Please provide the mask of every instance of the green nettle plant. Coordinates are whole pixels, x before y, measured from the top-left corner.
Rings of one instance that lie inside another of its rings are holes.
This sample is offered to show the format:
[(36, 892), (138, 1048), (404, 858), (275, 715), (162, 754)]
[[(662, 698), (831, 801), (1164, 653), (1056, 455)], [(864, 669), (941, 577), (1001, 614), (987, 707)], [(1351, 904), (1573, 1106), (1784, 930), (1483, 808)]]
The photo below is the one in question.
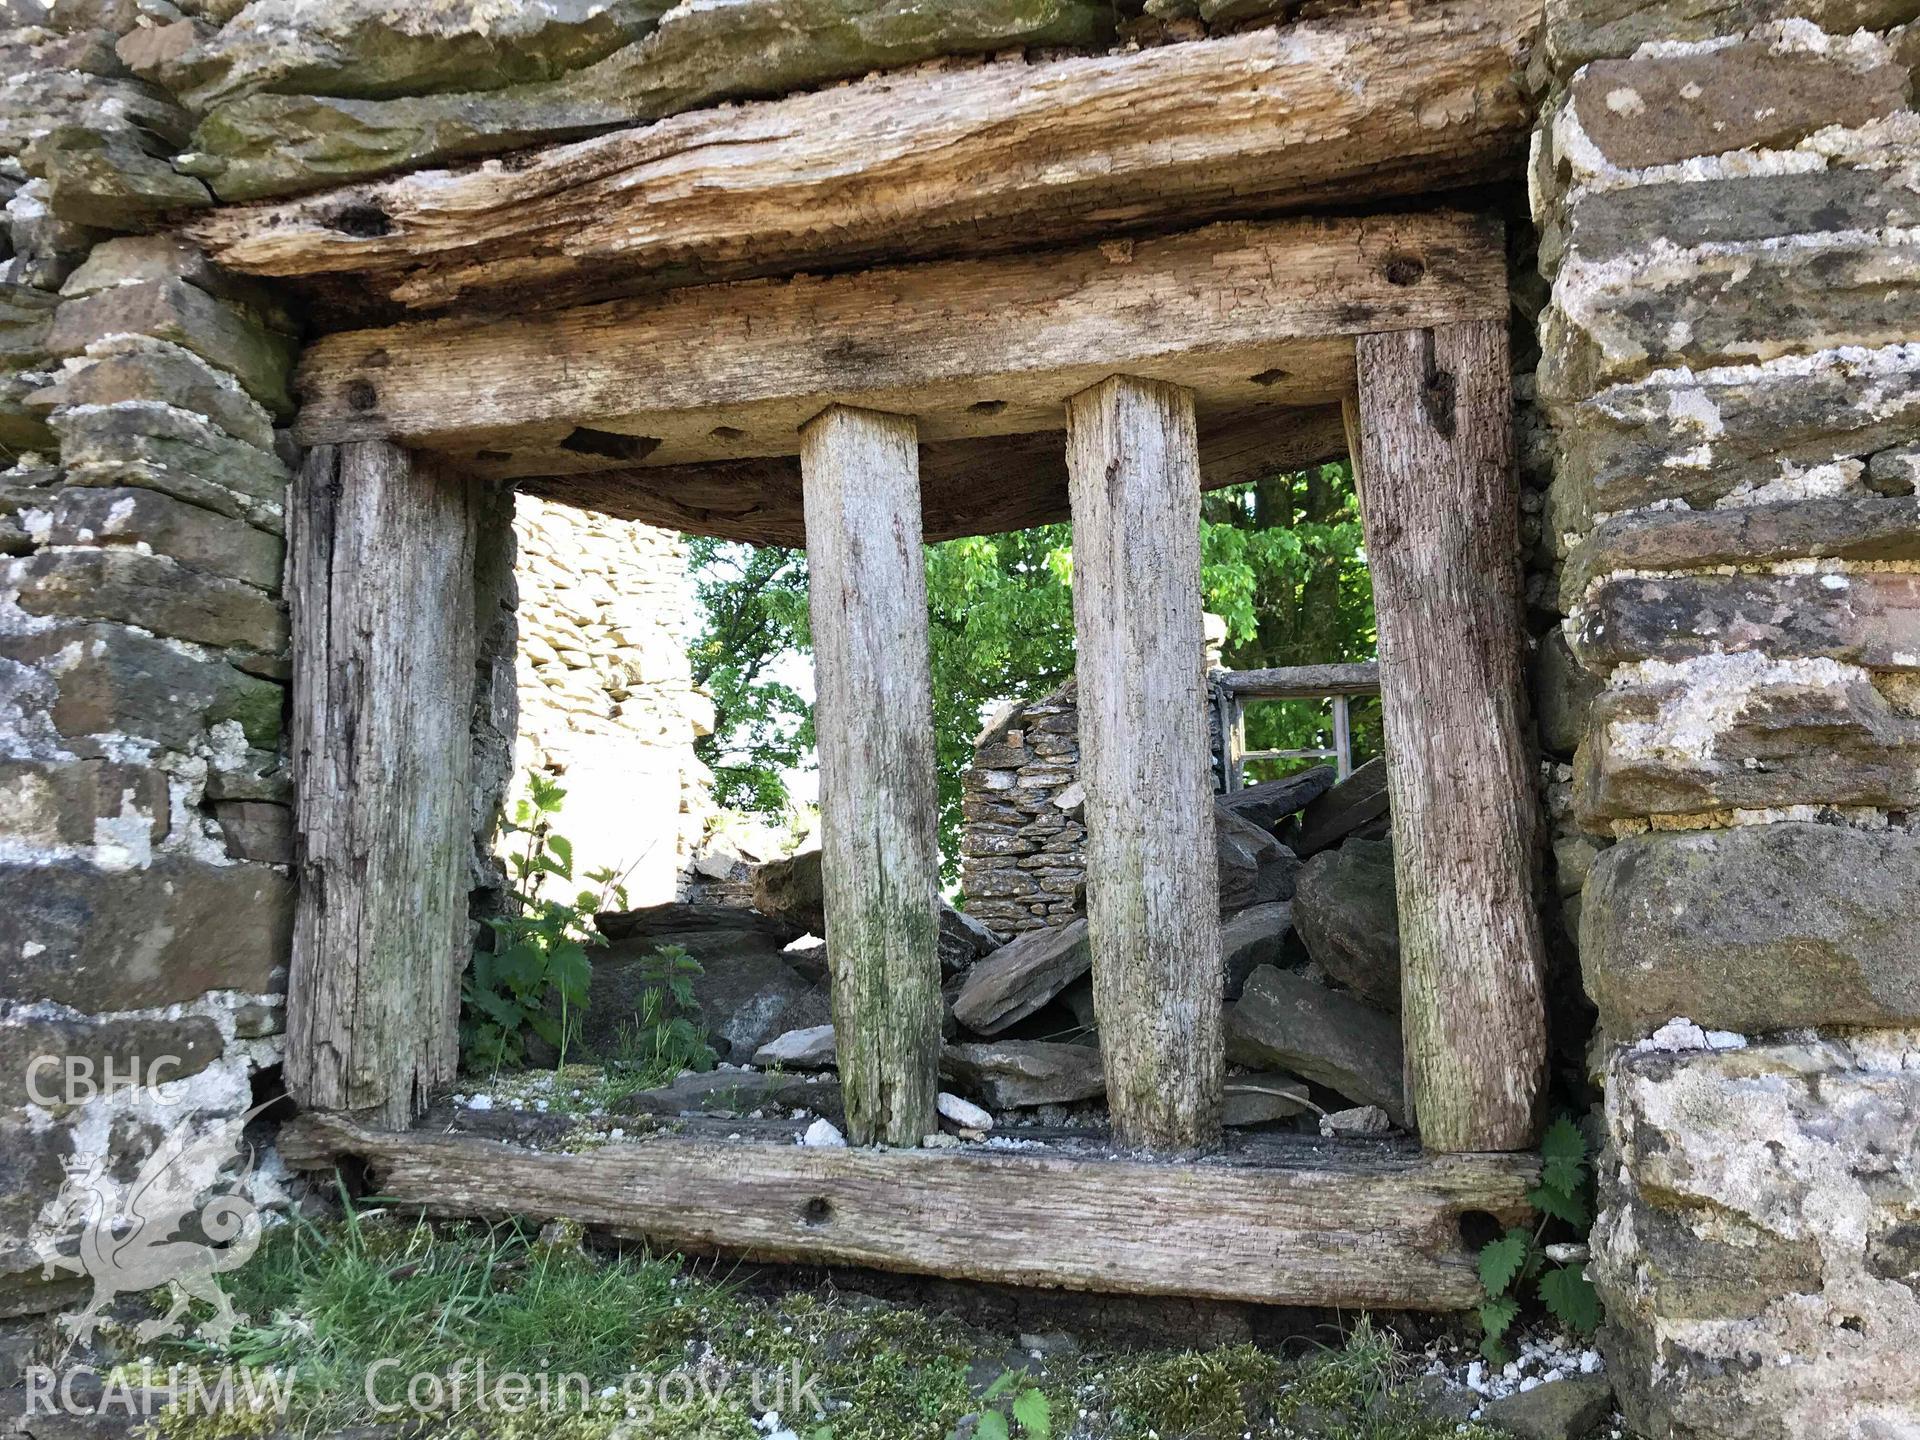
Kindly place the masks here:
[(1592, 1222), (1592, 1182), (1587, 1141), (1575, 1122), (1562, 1116), (1551, 1125), (1542, 1141), (1542, 1180), (1527, 1196), (1542, 1218), (1531, 1231), (1517, 1226), (1481, 1248), (1478, 1273), (1486, 1296), (1477, 1310), (1484, 1336), (1480, 1347), (1489, 1360), (1504, 1364), (1509, 1357), (1502, 1340), (1520, 1314), (1521, 1301), (1530, 1285), (1552, 1316), (1583, 1336), (1592, 1334), (1601, 1319), (1597, 1294), (1585, 1274), (1585, 1244), (1572, 1247), (1574, 1258), (1555, 1259), (1560, 1246), (1543, 1243), (1549, 1227), (1558, 1222), (1584, 1241)]
[(972, 1433), (975, 1440), (1010, 1440), (1010, 1423), (1018, 1425), (1020, 1435), (1036, 1440), (1051, 1440), (1051, 1407), (1047, 1398), (1023, 1367), (1003, 1372), (983, 1394), (982, 1399), (990, 1407), (980, 1413)]
[(705, 972), (681, 945), (664, 945), (639, 962), (640, 989), (636, 1014), (622, 1033), (619, 1064), (638, 1071), (645, 1084), (661, 1083), (689, 1069), (702, 1072), (713, 1070), (718, 1058), (699, 1023), (699, 1010), (691, 982)]
[(547, 896), (548, 881), (574, 884), (572, 844), (552, 829), (567, 792), (535, 772), (528, 777), (528, 797), (518, 801), (505, 832), (526, 836), (521, 851), (508, 857), (513, 879), (510, 913), (487, 920), (495, 938), (492, 950), (477, 950), (463, 983), (462, 1050), (469, 1070), (494, 1070), (523, 1063), (529, 1031), (557, 1051), (561, 1065), (587, 1005), (591, 970), (587, 947), (607, 943), (591, 922), (605, 908), (627, 909), (627, 893), (612, 870), (597, 870), (584, 878), (596, 889), (580, 889), (570, 901)]

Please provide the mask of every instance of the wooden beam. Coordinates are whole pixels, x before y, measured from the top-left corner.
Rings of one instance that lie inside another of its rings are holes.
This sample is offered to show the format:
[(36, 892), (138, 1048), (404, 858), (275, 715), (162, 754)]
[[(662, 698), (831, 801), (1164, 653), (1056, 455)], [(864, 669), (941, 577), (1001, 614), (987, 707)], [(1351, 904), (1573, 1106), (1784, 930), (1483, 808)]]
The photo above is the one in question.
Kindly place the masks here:
[(1297, 1136), (1242, 1163), (1164, 1164), (1060, 1153), (805, 1148), (794, 1144), (657, 1137), (567, 1155), (430, 1132), (391, 1136), (333, 1118), (308, 1116), (282, 1128), (280, 1151), (297, 1168), (323, 1168), (346, 1156), (368, 1161), (381, 1195), (438, 1216), (564, 1219), (659, 1247), (800, 1263), (855, 1265), (1007, 1284), (1274, 1304), (1453, 1310), (1471, 1307), (1483, 1296), (1460, 1218), (1476, 1211), (1503, 1225), (1523, 1221), (1539, 1168), (1533, 1156), (1432, 1156), (1372, 1142), (1320, 1142)]
[(1522, 724), (1522, 651), (1517, 490), (1511, 436), (1512, 396), (1505, 323), (1489, 321), (1365, 338), (1358, 345), (1363, 517), (1378, 620), (1383, 710), (1402, 954), (1404, 1038), (1415, 1117), (1424, 1143), (1434, 1150), (1518, 1150), (1535, 1141), (1545, 1073), (1542, 939), (1533, 897), (1538, 800)]
[(1220, 672), (1217, 684), (1229, 694), (1250, 698), (1314, 698), (1330, 696), (1360, 696), (1378, 694), (1380, 690), (1379, 666), (1377, 662), (1356, 662)]
[(377, 1124), (403, 1128), (456, 1070), (459, 980), (467, 955), (471, 716), (475, 657), (472, 606), (476, 508), (469, 483), (382, 441), (311, 450), (293, 486), (288, 535), (293, 671), (291, 762), (296, 792), (296, 909), (288, 988), (285, 1074), (289, 1093), (304, 1107), (362, 1114)]
[(1379, 3), (1285, 27), (1107, 56), (920, 69), (766, 102), (707, 110), (464, 170), (431, 170), (283, 202), (222, 209), (190, 221), (186, 232), (230, 270), (274, 276), (346, 275), (367, 298), (417, 307), (574, 305), (644, 283), (673, 284), (1110, 236), (1127, 226), (1342, 205), (1511, 177), (1523, 156), (1534, 107), (1518, 78), (1540, 16), (1540, 0), (1440, 0), (1436, 4)]
[(898, 267), (824, 279), (734, 282), (568, 310), (475, 320), (440, 320), (329, 336), (308, 349), (301, 365), (299, 439), (309, 444), (388, 437), (457, 457), (512, 463), (517, 449), (563, 450), (624, 464), (659, 465), (795, 454), (799, 427), (833, 403), (917, 416), (923, 441), (1058, 429), (1064, 399), (1116, 371), (1186, 384), (1208, 408), (1239, 414), (1261, 406), (1334, 403), (1352, 386), (1352, 337), (1362, 333), (1505, 315), (1504, 253), (1498, 222), (1443, 212), (1384, 217), (1223, 225), (1172, 237), (1076, 250)]
[[(799, 458), (784, 456), (686, 466), (636, 467), (520, 480), (519, 488), (566, 504), (684, 532), (752, 543), (805, 548)], [(993, 534), (1067, 520), (1069, 511), (1063, 437), (1058, 431), (937, 442), (919, 447), (923, 535), (929, 543), (975, 534)], [(1338, 406), (1304, 410), (1264, 408), (1242, 416), (1199, 417), (1201, 486), (1209, 490), (1256, 480), (1340, 458), (1347, 446)]]
[(1116, 375), (1068, 401), (1067, 459), (1071, 488), (1081, 777), (1085, 786), (1085, 869), (1094, 997), (1114, 1133), (1119, 1144), (1134, 1147), (1204, 1151), (1220, 1143), (1224, 1079), (1216, 838), (1209, 772), (1200, 578), (1198, 448), (1191, 392), (1175, 386)]
[(814, 651), (826, 934), (840, 1084), (853, 1143), (916, 1146), (935, 1129), (941, 1014), (937, 903), (939, 861), (928, 617), (914, 421), (908, 418), (835, 406), (802, 431), (810, 606)]

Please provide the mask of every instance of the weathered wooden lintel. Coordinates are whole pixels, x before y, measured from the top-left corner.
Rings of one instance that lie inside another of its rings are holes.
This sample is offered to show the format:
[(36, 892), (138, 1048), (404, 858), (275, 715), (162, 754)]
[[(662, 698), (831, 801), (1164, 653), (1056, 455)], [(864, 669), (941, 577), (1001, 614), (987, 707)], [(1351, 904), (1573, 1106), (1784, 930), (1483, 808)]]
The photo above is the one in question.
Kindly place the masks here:
[(769, 101), (703, 110), (498, 162), (399, 176), (277, 203), (223, 208), (191, 220), (186, 231), (232, 271), (283, 277), (340, 276), (343, 302), (369, 300), (418, 308), (571, 305), (653, 285), (1050, 244), (1240, 215), (1347, 206), (1508, 177), (1523, 155), (1534, 107), (1519, 77), (1540, 18), (1540, 0), (1386, 0), (1248, 33), (1109, 55), (924, 68)]
[[(519, 488), (555, 501), (677, 531), (750, 543), (804, 548), (805, 542), (800, 466), (794, 455), (678, 466), (636, 467), (521, 479)], [(1057, 431), (943, 441), (919, 447), (923, 536), (930, 543), (974, 534), (994, 534), (1064, 521), (1069, 514), (1064, 436)], [(1203, 491), (1234, 485), (1342, 458), (1348, 446), (1339, 406), (1308, 409), (1269, 407), (1241, 416), (1203, 416), (1200, 428), (1200, 481)]]
[(1391, 216), (1219, 225), (1177, 236), (1046, 253), (890, 267), (851, 275), (712, 285), (555, 312), (427, 322), (327, 336), (307, 351), (300, 376), (304, 405), (296, 434), (306, 444), (387, 437), (455, 459), (476, 475), (523, 476), (794, 455), (800, 426), (833, 403), (917, 416), (923, 441), (1060, 430), (1065, 398), (1116, 372), (1191, 389), (1200, 416), (1339, 402), (1354, 387), (1353, 342), (1362, 334), (1505, 316), (1504, 253), (1497, 220), (1443, 212)]
[(1539, 1164), (1531, 1155), (1430, 1155), (1358, 1141), (1339, 1147), (1311, 1141), (1262, 1163), (1173, 1164), (1054, 1154), (809, 1148), (782, 1142), (714, 1141), (662, 1136), (569, 1155), (442, 1133), (385, 1134), (337, 1117), (304, 1116), (281, 1131), (280, 1152), (294, 1166), (322, 1169), (347, 1156), (369, 1163), (381, 1195), (438, 1216), (564, 1219), (661, 1247), (785, 1262), (846, 1264), (1007, 1284), (1262, 1303), (1443, 1310), (1467, 1308), (1481, 1298), (1474, 1253), (1460, 1231), (1463, 1216), (1481, 1214), (1504, 1226), (1525, 1219)]

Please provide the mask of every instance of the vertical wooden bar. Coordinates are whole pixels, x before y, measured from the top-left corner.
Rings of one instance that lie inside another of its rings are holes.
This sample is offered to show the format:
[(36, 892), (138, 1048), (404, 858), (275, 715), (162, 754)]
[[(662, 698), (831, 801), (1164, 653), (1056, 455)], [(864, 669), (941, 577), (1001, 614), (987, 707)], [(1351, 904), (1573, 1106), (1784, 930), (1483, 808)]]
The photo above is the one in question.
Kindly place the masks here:
[(1199, 564), (1199, 469), (1192, 392), (1164, 383), (1114, 376), (1070, 398), (1067, 408), (1081, 764), (1086, 790), (1086, 871), (1095, 1004), (1115, 1138), (1125, 1146), (1181, 1150), (1212, 1148), (1220, 1140), (1223, 1079), (1216, 832), (1208, 774)]
[(1349, 696), (1341, 695), (1331, 697), (1333, 733), (1337, 780), (1344, 780), (1351, 774), (1351, 729)]
[(467, 959), (471, 739), (475, 665), (472, 601), (477, 497), (469, 484), (385, 441), (310, 450), (293, 488), (288, 534), (293, 670), (291, 761), (296, 793), (296, 909), (289, 977), (285, 1075), (289, 1092), (304, 1108), (354, 1113), (374, 1125), (403, 1129), (456, 1071), (459, 981)]
[(916, 422), (911, 418), (834, 406), (803, 428), (801, 453), (816, 676), (816, 726), (820, 771), (824, 896), (839, 1072), (850, 1138), (857, 1144), (917, 1145), (934, 1130), (941, 1012), (937, 950), (937, 804), (927, 597), (922, 542)]
[(1441, 1151), (1517, 1150), (1535, 1142), (1545, 1071), (1542, 940), (1533, 893), (1538, 804), (1522, 724), (1522, 653), (1517, 492), (1511, 438), (1512, 397), (1505, 324), (1486, 320), (1361, 338), (1357, 346), (1363, 518), (1375, 596), (1402, 957), (1404, 1042), (1414, 1107), (1424, 1144)]

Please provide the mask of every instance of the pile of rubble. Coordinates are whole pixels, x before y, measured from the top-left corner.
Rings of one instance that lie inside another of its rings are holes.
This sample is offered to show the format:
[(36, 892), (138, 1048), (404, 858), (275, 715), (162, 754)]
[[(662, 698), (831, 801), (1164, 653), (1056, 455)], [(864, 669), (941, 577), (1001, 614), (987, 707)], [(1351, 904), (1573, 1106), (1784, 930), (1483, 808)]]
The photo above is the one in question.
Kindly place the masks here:
[[(1225, 1120), (1231, 1126), (1273, 1125), (1330, 1133), (1380, 1134), (1406, 1124), (1399, 1023), (1399, 952), (1384, 766), (1375, 760), (1338, 784), (1327, 766), (1220, 797), (1216, 808), (1222, 931), (1221, 980), (1229, 1059)], [(759, 866), (753, 873), (752, 907), (699, 900), (599, 917), (610, 946), (598, 952), (584, 1042), (596, 1054), (616, 1056), (648, 979), (648, 958), (662, 945), (681, 945), (704, 966), (694, 992), (723, 1069), (632, 1098), (651, 1113), (837, 1114), (834, 1060), (819, 853), (810, 851)], [(1105, 1089), (1085, 918), (1024, 933), (1005, 943), (975, 919), (942, 904), (940, 951), (945, 999), (942, 1082), (971, 1125), (1098, 1122)]]

